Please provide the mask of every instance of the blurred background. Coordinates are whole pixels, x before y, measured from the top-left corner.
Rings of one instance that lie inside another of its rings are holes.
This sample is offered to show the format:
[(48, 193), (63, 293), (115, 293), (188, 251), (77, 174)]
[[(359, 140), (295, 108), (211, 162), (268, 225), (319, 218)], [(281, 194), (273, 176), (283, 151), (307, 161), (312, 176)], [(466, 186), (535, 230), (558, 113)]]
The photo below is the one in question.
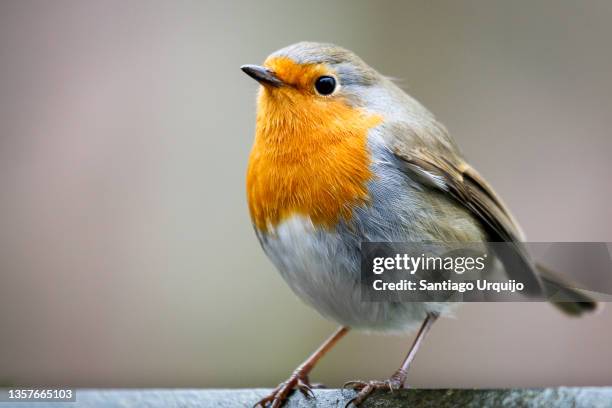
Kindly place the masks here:
[[(384, 74), (402, 79), (401, 85), (434, 112), (456, 138), (470, 162), (495, 186), (522, 224), (531, 241), (612, 241), (612, 139), (610, 129), (612, 109), (612, 3), (608, 1), (336, 1), (291, 2), (279, 1), (6, 1), (0, 2), (0, 381), (1, 385), (68, 385), (86, 387), (270, 387), (284, 379), (335, 327), (295, 298), (262, 252), (250, 224), (245, 199), (245, 169), (254, 131), (256, 83), (238, 70), (241, 64), (262, 62), (269, 53), (291, 43), (304, 40), (333, 42), (351, 49)], [(493, 387), (565, 385), (612, 385), (612, 307), (578, 321), (564, 317), (547, 304), (469, 304), (435, 326), (414, 362), (408, 382), (415, 387)], [(317, 368), (311, 378), (335, 387), (350, 379), (386, 378), (397, 368), (413, 337), (383, 337), (352, 333)]]

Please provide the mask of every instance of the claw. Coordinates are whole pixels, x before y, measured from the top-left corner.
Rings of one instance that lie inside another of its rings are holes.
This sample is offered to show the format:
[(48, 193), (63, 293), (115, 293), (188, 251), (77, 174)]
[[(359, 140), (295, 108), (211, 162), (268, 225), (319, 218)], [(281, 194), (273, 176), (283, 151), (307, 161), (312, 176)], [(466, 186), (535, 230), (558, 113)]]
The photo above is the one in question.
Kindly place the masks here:
[(315, 398), (315, 396), (311, 389), (307, 389), (299, 388), (299, 390), (305, 398), (310, 399)]
[(347, 403), (344, 407), (344, 408), (348, 408), (357, 398), (355, 397), (353, 398), (347, 402)]
[(362, 387), (365, 386), (365, 382), (360, 380), (354, 380), (352, 381), (348, 381), (343, 384), (342, 389), (352, 388), (353, 389), (357, 389), (357, 387), (353, 387), (354, 385), (358, 385), (359, 386), (364, 385), (360, 388), (364, 388)]
[(314, 393), (311, 388), (309, 384), (305, 382), (301, 379), (298, 379), (297, 387), (302, 394), (307, 398), (316, 398)]
[(254, 404), (252, 408), (256, 408), (258, 407), (265, 408), (265, 404), (267, 404), (270, 400), (266, 397)]
[(317, 398), (316, 397), (308, 380), (308, 377), (297, 372), (292, 375), (288, 380), (280, 384), (267, 396), (263, 398), (254, 405), (253, 408), (266, 408), (269, 404), (270, 408), (280, 408), (291, 393), (296, 389), (300, 391), (304, 396), (306, 398)]
[(391, 392), (395, 390), (394, 386), (397, 386), (397, 389), (401, 388), (401, 384), (397, 383), (395, 380), (391, 379), (392, 380), (380, 381), (371, 381), (367, 382), (361, 381), (351, 381), (347, 382), (343, 385), (343, 389), (349, 388), (359, 391), (357, 395), (346, 403), (345, 408), (349, 407), (352, 403), (355, 406), (359, 406), (363, 402), (376, 390), (381, 389), (385, 389)]

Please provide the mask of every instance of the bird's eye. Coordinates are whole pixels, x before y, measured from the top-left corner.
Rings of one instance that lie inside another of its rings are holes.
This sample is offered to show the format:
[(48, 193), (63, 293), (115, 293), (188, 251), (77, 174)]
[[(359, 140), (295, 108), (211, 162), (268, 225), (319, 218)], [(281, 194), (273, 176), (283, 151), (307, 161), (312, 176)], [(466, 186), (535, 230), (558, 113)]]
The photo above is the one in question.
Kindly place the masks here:
[(333, 93), (336, 87), (336, 81), (334, 77), (328, 76), (321, 76), (316, 80), (315, 84), (315, 88), (317, 92), (321, 95), (329, 95)]

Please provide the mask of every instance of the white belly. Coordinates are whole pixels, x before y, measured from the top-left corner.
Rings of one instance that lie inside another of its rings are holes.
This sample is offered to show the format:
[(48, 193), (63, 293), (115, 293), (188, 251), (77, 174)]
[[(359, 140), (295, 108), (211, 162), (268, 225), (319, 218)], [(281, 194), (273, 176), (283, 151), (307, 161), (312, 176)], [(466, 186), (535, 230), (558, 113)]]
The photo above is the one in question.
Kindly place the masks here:
[(266, 252), (292, 290), (304, 301), (319, 311), (322, 315), (343, 325), (373, 331), (400, 332), (414, 329), (422, 322), (428, 312), (444, 312), (450, 305), (445, 303), (427, 303), (367, 302), (361, 300), (360, 273), (360, 248), (361, 238), (347, 231), (343, 232), (329, 231), (314, 227), (309, 218), (301, 216), (295, 216), (278, 225), (276, 229), (260, 236), (260, 240)]

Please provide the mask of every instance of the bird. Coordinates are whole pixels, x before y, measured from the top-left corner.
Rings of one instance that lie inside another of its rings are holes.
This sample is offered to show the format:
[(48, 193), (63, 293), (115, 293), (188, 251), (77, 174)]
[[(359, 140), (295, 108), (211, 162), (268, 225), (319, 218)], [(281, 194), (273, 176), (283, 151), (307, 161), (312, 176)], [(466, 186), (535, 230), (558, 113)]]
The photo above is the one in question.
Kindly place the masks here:
[[(517, 222), (499, 196), (478, 172), (466, 162), (453, 138), (432, 113), (389, 78), (380, 74), (351, 51), (329, 43), (299, 42), (274, 52), (260, 65), (242, 65), (241, 70), (259, 83), (254, 141), (247, 165), (246, 189), (249, 212), (256, 235), (264, 251), (295, 294), (325, 317), (340, 324), (335, 332), (267, 396), (254, 406), (279, 408), (296, 389), (308, 397), (313, 395), (309, 374), (318, 361), (351, 329), (383, 334), (416, 332), (416, 337), (401, 365), (389, 379), (382, 381), (350, 381), (344, 385), (357, 391), (348, 404), (360, 405), (377, 389), (398, 389), (405, 385), (408, 369), (420, 345), (438, 317), (449, 314), (455, 304), (447, 302), (362, 302), (360, 295), (360, 263), (362, 242), (508, 242), (524, 264), (528, 277), (545, 290), (555, 282), (547, 271), (531, 262), (523, 244), (524, 236)], [(576, 294), (576, 301), (555, 303), (565, 313), (576, 316), (595, 309), (597, 303)], [(506, 274), (513, 277), (511, 267)]]

